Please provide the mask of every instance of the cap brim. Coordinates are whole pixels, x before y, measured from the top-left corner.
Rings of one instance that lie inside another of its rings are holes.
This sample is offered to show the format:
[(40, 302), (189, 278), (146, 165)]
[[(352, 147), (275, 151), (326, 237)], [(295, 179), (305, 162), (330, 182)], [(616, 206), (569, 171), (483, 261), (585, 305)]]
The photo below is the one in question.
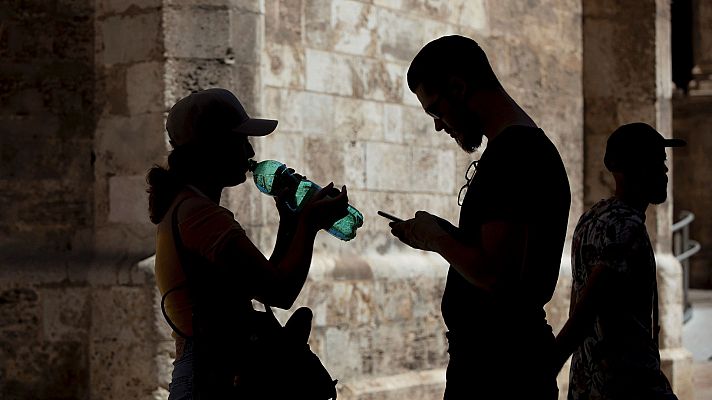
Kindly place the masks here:
[(276, 129), (278, 122), (277, 120), (261, 119), (250, 118), (241, 124), (237, 127), (233, 129), (233, 131), (247, 136), (263, 136), (267, 135), (271, 133)]
[(665, 139), (664, 142), (664, 146), (667, 147), (681, 147), (686, 146), (687, 142), (685, 140), (681, 139)]

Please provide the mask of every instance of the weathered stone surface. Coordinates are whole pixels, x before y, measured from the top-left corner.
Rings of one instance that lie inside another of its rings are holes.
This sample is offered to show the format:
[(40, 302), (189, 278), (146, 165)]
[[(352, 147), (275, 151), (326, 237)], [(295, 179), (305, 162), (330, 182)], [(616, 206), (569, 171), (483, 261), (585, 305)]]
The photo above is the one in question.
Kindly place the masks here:
[(147, 12), (134, 15), (122, 15), (110, 16), (98, 21), (97, 27), (98, 31), (97, 38), (102, 49), (98, 56), (101, 63), (106, 65), (148, 61), (159, 57), (163, 50), (159, 39), (161, 35), (160, 31), (162, 14), (158, 12)]
[(455, 182), (450, 179), (442, 179), (442, 171), (451, 171), (455, 169), (455, 158), (453, 150), (436, 149), (425, 147), (418, 147), (412, 146), (411, 150), (413, 154), (410, 177), (412, 190), (420, 192), (430, 192), (448, 194), (453, 194), (455, 187)]
[[(164, 14), (165, 22), (166, 52), (178, 58), (193, 58), (224, 59), (230, 54), (231, 36), (230, 13), (219, 9), (185, 8), (176, 9), (168, 8)], [(187, 36), (185, 32), (193, 32)]]
[(366, 185), (368, 189), (373, 190), (406, 191), (411, 190), (411, 154), (406, 146), (373, 142), (369, 142), (366, 147), (366, 157), (368, 161), (366, 168)]
[(362, 2), (347, 0), (339, 0), (333, 2), (331, 13), (331, 24), (330, 29), (334, 36), (334, 41), (333, 50), (339, 52), (350, 54), (365, 56), (372, 56), (376, 55), (378, 38), (375, 34), (377, 25), (376, 8), (369, 4), (365, 4)]
[(338, 97), (333, 101), (334, 113), (334, 128), (330, 135), (336, 137), (348, 140), (360, 140), (377, 141), (382, 140), (384, 133), (384, 104), (380, 102), (359, 100), (360, 99)]
[(302, 38), (303, 14), (302, 10), (303, 0), (273, 0), (265, 3), (265, 34), (267, 42), (293, 45), (301, 42)]
[(304, 54), (304, 49), (293, 45), (284, 45), (270, 42), (266, 44), (264, 70), (265, 71), (264, 84), (270, 86), (274, 86), (288, 88), (303, 88), (305, 77)]
[(307, 49), (305, 57), (306, 67), (306, 88), (312, 91), (335, 94), (339, 95), (350, 96), (354, 93), (352, 82), (359, 77), (347, 57), (342, 55), (315, 50)]

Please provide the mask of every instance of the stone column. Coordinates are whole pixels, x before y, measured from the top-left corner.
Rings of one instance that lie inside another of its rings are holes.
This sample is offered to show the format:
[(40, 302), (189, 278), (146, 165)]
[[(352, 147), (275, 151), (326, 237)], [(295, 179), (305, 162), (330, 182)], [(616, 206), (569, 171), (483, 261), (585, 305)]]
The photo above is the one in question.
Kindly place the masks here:
[[(671, 94), (672, 90), (670, 52), (670, 8), (668, 1), (658, 0), (633, 1), (583, 0), (584, 62), (585, 189), (584, 198), (587, 207), (611, 194), (614, 188), (613, 178), (603, 165), (606, 139), (615, 128), (626, 123), (638, 121), (649, 123), (666, 136), (671, 136)], [(680, 399), (692, 399), (692, 386), (690, 368), (691, 356), (681, 345), (682, 321), (682, 279), (681, 268), (671, 251), (672, 198), (671, 194), (672, 180), (670, 180), (668, 202), (650, 207), (647, 214), (648, 230), (656, 252), (660, 298), (661, 352), (664, 370)], [(672, 161), (667, 164), (672, 169)]]
[(712, 163), (708, 155), (712, 147), (712, 5), (707, 1), (692, 1), (693, 27), (692, 41), (693, 55), (693, 80), (690, 84), (690, 89), (687, 94), (679, 93), (673, 98), (674, 135), (688, 141), (688, 146), (676, 152), (675, 165), (675, 200), (676, 218), (683, 209), (695, 213), (695, 220), (690, 227), (690, 237), (701, 244), (701, 250), (690, 259), (690, 286), (696, 288), (712, 288), (712, 271), (709, 267), (712, 263), (712, 223), (712, 212), (708, 206), (712, 200), (712, 195), (709, 190), (712, 179), (709, 173), (700, 173), (700, 171), (710, 171)]
[(712, 25), (709, 24), (712, 19), (712, 3), (705, 0), (692, 0), (693, 29), (693, 52), (694, 66), (692, 71), (694, 80), (691, 85), (691, 92), (700, 95), (712, 95)]

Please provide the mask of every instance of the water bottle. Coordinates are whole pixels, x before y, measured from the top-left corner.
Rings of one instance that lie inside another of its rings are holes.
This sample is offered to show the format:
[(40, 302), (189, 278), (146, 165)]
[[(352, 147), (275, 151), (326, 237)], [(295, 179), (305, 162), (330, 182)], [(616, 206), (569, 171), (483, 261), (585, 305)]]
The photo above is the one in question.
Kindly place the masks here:
[[(297, 187), (294, 191), (294, 197), (290, 197), (287, 202), (288, 206), (294, 211), (299, 211), (308, 199), (322, 188), (313, 182), (296, 174), (281, 162), (273, 160), (267, 160), (259, 162), (249, 160), (249, 169), (253, 174), (253, 180), (260, 191), (271, 196), (276, 196), (286, 187)], [(356, 229), (363, 225), (363, 215), (356, 209), (349, 204), (347, 208), (348, 214), (334, 223), (327, 231), (332, 235), (342, 240), (347, 241), (353, 239), (356, 234)]]

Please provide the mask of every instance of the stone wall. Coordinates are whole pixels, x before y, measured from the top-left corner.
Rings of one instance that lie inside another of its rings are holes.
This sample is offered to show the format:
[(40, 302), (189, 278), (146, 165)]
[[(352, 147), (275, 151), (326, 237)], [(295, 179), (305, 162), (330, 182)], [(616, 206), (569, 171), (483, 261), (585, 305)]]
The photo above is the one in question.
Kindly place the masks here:
[(712, 96), (691, 95), (673, 98), (673, 128), (674, 136), (687, 140), (689, 146), (675, 150), (675, 215), (678, 220), (682, 211), (692, 211), (695, 215), (695, 219), (690, 226), (690, 238), (701, 244), (701, 250), (690, 259), (690, 287), (712, 289), (712, 214), (709, 206), (712, 202), (712, 195), (709, 189), (712, 184), (712, 165), (708, 156), (712, 150)]
[(0, 121), (3, 130), (0, 136), (0, 251), (0, 260), (21, 257), (29, 251), (39, 251), (63, 256), (88, 251), (92, 248), (92, 229), (94, 221), (93, 198), (93, 134), (96, 123), (95, 119), (94, 92), (96, 83), (94, 67), (93, 0), (66, 2), (64, 3), (28, 2), (22, 5), (4, 1), (0, 6)]
[[(427, 209), (452, 221), (457, 221), (456, 195), (464, 181), (464, 172), (472, 158), (479, 158), (479, 152), (468, 157), (448, 137), (435, 133), (432, 121), (423, 111), (405, 81), (405, 73), (412, 58), (425, 43), (444, 34), (459, 33), (473, 37), (482, 44), (505, 87), (547, 132), (559, 148), (566, 162), (573, 192), (572, 223), (581, 212), (582, 170), (581, 166), (582, 128), (580, 7), (576, 1), (564, 2), (543, 1), (525, 6), (517, 2), (451, 1), (282, 1), (265, 2), (264, 39), (261, 60), (261, 101), (252, 106), (263, 114), (281, 120), (276, 134), (255, 141), (257, 157), (282, 160), (318, 183), (348, 184), (351, 202), (365, 214), (366, 222), (356, 240), (346, 246), (332, 240), (321, 241), (320, 246), (336, 252), (358, 252), (375, 248), (382, 254), (400, 246), (388, 234), (386, 221), (375, 214), (379, 208), (401, 216), (413, 215), (416, 210)], [(269, 208), (256, 215), (254, 211), (243, 213), (249, 225), (262, 231), (259, 241), (264, 248), (270, 248), (276, 221), (270, 202), (266, 202)], [(255, 206), (251, 188), (237, 188), (229, 203), (239, 210), (247, 197), (251, 209)]]
[[(151, 259), (136, 263), (153, 251), (153, 228), (147, 220), (144, 175), (152, 163), (162, 163), (167, 149), (163, 121), (169, 106), (192, 90), (222, 85), (235, 91), (251, 114), (280, 119), (276, 134), (253, 141), (258, 157), (280, 159), (319, 183), (347, 184), (353, 205), (363, 212), (367, 220), (355, 240), (346, 244), (324, 233), (319, 235), (312, 272), (298, 303), (315, 309), (313, 347), (339, 382), (343, 399), (437, 398), (442, 392), (447, 354), (439, 308), (446, 268), (441, 258), (407, 249), (390, 237), (386, 221), (376, 215), (378, 208), (405, 217), (423, 208), (456, 222), (456, 198), (467, 164), (480, 154), (466, 155), (448, 138), (437, 133), (404, 81), (408, 62), (425, 43), (444, 34), (461, 33), (479, 40), (506, 89), (552, 138), (564, 158), (572, 188), (571, 229), (584, 208), (584, 126), (582, 5), (580, 1), (390, 0), (357, 1), (345, 0), (100, 0), (95, 2), (65, 1), (27, 7), (23, 1), (0, 6), (10, 29), (0, 29), (0, 54), (13, 62), (0, 66), (2, 111), (0, 119), (12, 128), (1, 136), (3, 198), (0, 244), (21, 256), (0, 266), (0, 397), (12, 399), (39, 393), (61, 398), (165, 398), (174, 350), (158, 308)], [(271, 250), (277, 221), (272, 201), (247, 184), (225, 192), (224, 204), (230, 207), (262, 250)], [(547, 306), (548, 318), (557, 331), (565, 319), (571, 285), (566, 254), (555, 299)], [(34, 260), (45, 251), (38, 243), (63, 252), (62, 257)], [(39, 160), (46, 172), (23, 170), (22, 166)], [(42, 133), (28, 138), (26, 131)]]
[(690, 259), (690, 286), (697, 288), (712, 288), (712, 229), (712, 215), (709, 210), (710, 198), (708, 187), (711, 179), (709, 171), (712, 170), (712, 162), (708, 156), (711, 144), (709, 128), (712, 117), (712, 5), (707, 1), (693, 0), (692, 5), (693, 18), (692, 31), (693, 66), (692, 70), (693, 80), (690, 84), (690, 91), (685, 94), (681, 93), (673, 99), (673, 134), (688, 141), (688, 147), (676, 151), (675, 166), (675, 200), (676, 220), (682, 210), (692, 211), (697, 218), (690, 227), (690, 238), (701, 243), (701, 251)]

